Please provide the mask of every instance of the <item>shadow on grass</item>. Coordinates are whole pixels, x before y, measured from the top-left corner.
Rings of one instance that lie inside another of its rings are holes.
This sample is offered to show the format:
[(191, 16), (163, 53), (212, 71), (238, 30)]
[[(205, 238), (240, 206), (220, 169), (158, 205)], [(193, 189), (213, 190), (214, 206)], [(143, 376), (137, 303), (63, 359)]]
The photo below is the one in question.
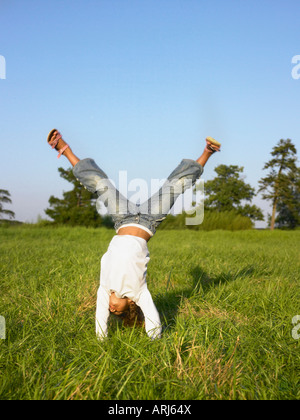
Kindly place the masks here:
[(216, 276), (212, 277), (198, 265), (189, 270), (192, 278), (192, 282), (191, 287), (180, 290), (172, 285), (169, 278), (166, 292), (157, 295), (155, 299), (155, 303), (161, 316), (164, 330), (172, 327), (175, 323), (177, 314), (181, 304), (181, 301), (186, 298), (190, 298), (198, 294), (204, 299), (208, 291), (215, 287), (234, 281), (241, 278), (251, 276), (254, 272), (254, 266), (248, 265), (236, 272), (223, 272)]

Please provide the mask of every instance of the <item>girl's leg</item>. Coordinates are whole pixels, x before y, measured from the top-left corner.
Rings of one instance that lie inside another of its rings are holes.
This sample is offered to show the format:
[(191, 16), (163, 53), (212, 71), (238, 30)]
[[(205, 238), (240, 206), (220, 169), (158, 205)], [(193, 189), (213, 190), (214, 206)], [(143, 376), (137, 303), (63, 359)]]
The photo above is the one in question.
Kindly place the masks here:
[(77, 180), (88, 190), (93, 193), (97, 193), (98, 197), (96, 204), (97, 211), (101, 214), (101, 203), (103, 203), (109, 213), (112, 217), (115, 224), (120, 222), (123, 218), (129, 214), (135, 214), (135, 205), (131, 202), (117, 190), (114, 184), (107, 176), (97, 165), (93, 159), (87, 158), (79, 161), (73, 168), (73, 173)]
[(140, 206), (140, 213), (143, 214), (151, 215), (157, 226), (161, 221), (163, 221), (173, 206), (177, 198), (188, 189), (194, 186), (195, 183), (200, 177), (203, 172), (203, 168), (213, 153), (220, 150), (220, 144), (213, 139), (207, 137), (206, 142), (206, 146), (201, 156), (196, 161), (188, 159), (183, 159), (181, 163), (177, 167), (169, 176), (164, 184), (157, 193), (154, 194), (150, 199)]
[(158, 221), (163, 221), (179, 196), (194, 185), (196, 181), (201, 175), (203, 171), (203, 167), (196, 161), (189, 159), (183, 159), (181, 162), (169, 176), (159, 191), (152, 195), (151, 198), (140, 206), (140, 213), (149, 215), (154, 219)]
[[(220, 151), (220, 143), (219, 143), (215, 141), (215, 143), (211, 143), (209, 139), (214, 140), (210, 138), (207, 138), (206, 140), (207, 144), (202, 154), (197, 160), (198, 164), (199, 163), (203, 168), (211, 156), (213, 154), (218, 151)], [(219, 145), (218, 147), (216, 144), (216, 143)]]
[(97, 193), (98, 197), (96, 205), (98, 211), (100, 212), (101, 208), (100, 201), (104, 204), (115, 223), (119, 222), (125, 216), (129, 213), (135, 211), (133, 203), (129, 202), (124, 196), (120, 194), (113, 184), (108, 178), (106, 174), (102, 171), (92, 159), (85, 159), (81, 160), (74, 154), (72, 150), (62, 138), (56, 129), (48, 141), (50, 145), (59, 136), (57, 143), (55, 141), (55, 149), (59, 152), (63, 150), (62, 154), (69, 160), (73, 167), (73, 172), (77, 180), (88, 190), (93, 193)]
[(70, 148), (68, 148), (68, 150), (67, 148), (63, 154), (64, 154), (64, 155), (69, 161), (72, 165), (73, 167), (81, 160), (75, 155), (74, 154)]

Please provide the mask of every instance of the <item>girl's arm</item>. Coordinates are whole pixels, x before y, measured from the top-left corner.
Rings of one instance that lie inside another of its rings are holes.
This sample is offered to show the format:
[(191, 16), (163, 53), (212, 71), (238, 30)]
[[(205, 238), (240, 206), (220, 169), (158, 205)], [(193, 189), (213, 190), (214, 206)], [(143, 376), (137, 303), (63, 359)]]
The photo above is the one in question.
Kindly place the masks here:
[(96, 333), (97, 337), (101, 340), (107, 336), (107, 323), (110, 312), (109, 311), (109, 294), (105, 288), (100, 285), (97, 295), (96, 321)]
[(152, 299), (152, 297), (147, 287), (146, 286), (141, 294), (138, 302), (136, 302), (138, 306), (140, 306), (145, 318), (145, 327), (147, 335), (153, 340), (161, 337), (161, 331), (162, 329), (159, 314)]

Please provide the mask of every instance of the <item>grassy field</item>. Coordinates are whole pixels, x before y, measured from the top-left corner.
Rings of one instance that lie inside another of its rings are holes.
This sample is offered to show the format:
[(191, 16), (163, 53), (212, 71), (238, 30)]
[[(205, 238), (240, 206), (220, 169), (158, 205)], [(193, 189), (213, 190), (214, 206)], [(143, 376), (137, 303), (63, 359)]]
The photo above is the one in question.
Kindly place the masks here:
[(97, 341), (94, 331), (95, 302), (99, 279), (100, 259), (114, 233), (106, 229), (60, 228), (20, 226), (0, 229), (0, 259), (1, 263), (0, 302), (0, 315), (6, 319), (6, 339), (0, 339), (0, 399), (101, 399), (136, 400), (257, 399), (299, 399), (300, 339), (292, 338), (292, 318), (300, 313), (299, 261), (300, 231), (291, 232), (247, 231), (236, 232), (220, 231), (205, 232), (179, 231), (159, 231), (149, 243), (151, 259), (148, 270), (148, 285), (162, 318), (164, 331), (161, 339), (151, 343), (142, 329), (125, 329), (112, 318), (108, 339), (101, 343)]

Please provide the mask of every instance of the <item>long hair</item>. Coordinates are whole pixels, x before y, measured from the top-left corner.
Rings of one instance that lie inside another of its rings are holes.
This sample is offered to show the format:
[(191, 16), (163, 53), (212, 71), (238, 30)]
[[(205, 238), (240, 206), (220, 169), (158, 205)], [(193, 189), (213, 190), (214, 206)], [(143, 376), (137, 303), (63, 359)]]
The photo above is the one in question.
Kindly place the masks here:
[(142, 327), (144, 326), (144, 316), (142, 311), (140, 307), (135, 303), (131, 301), (129, 304), (128, 309), (121, 315), (117, 316), (121, 318), (123, 321), (123, 325), (127, 327), (131, 327), (135, 326)]

